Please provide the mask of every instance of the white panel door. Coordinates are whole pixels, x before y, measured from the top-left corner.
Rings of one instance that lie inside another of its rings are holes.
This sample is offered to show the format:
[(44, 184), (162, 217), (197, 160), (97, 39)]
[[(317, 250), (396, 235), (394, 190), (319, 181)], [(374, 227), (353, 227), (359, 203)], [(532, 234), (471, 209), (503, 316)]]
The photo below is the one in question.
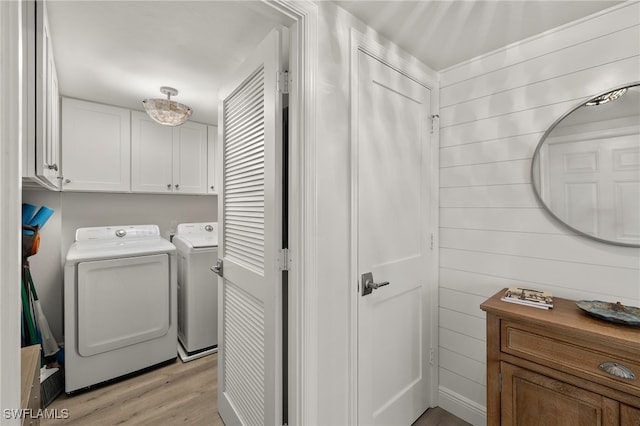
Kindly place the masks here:
[(173, 148), (173, 128), (161, 125), (152, 120), (146, 113), (132, 110), (131, 139), (131, 160), (132, 164), (131, 171), (131, 188), (133, 192), (171, 193), (173, 189), (173, 170), (172, 166)]
[(173, 128), (173, 189), (175, 193), (196, 194), (205, 194), (207, 191), (207, 126), (203, 124), (188, 122), (184, 124)]
[[(357, 171), (355, 182), (355, 224), (357, 236), (357, 273), (360, 280), (358, 302), (358, 423), (364, 425), (410, 425), (428, 408), (429, 369), (428, 300), (428, 266), (431, 253), (429, 242), (430, 234), (429, 176), (430, 152), (430, 90), (365, 53), (358, 51), (357, 128), (352, 163)], [(381, 286), (367, 294), (363, 276), (370, 272), (374, 282)]]
[(219, 149), (222, 167), (218, 214), (222, 231), (219, 240), (219, 256), (223, 262), (223, 278), (219, 287), (219, 378), (218, 382), (219, 412), (225, 424), (268, 425), (282, 424), (282, 416), (281, 289), (281, 273), (277, 267), (278, 249), (281, 245), (281, 171), (282, 129), (280, 97), (276, 89), (276, 78), (280, 65), (280, 33), (274, 29), (237, 71), (221, 93), (220, 124), (222, 138)]

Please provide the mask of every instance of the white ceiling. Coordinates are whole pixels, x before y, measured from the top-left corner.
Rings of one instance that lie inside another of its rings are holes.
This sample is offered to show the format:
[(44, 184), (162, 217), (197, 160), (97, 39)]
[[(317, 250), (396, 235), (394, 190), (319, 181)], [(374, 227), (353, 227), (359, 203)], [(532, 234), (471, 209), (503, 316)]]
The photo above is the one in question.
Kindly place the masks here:
[[(175, 99), (192, 107), (194, 112), (191, 120), (216, 124), (219, 85), (270, 30), (279, 24), (273, 17), (267, 17), (259, 1), (228, 1), (212, 0), (190, 1), (83, 1), (49, 0), (47, 4), (52, 38), (61, 94), (133, 109), (142, 109), (141, 100), (151, 97), (163, 97), (159, 91), (160, 86), (172, 86), (181, 91)], [(372, 1), (338, 0), (337, 3), (434, 69), (439, 70), (614, 5), (620, 1), (577, 0), (565, 1), (466, 0)]]
[(623, 2), (612, 0), (441, 0), (403, 1), (337, 0), (336, 3), (372, 27), (381, 34), (415, 56), (432, 69), (441, 70), (462, 62), (589, 15)]
[(142, 100), (146, 98), (165, 98), (158, 89), (162, 86), (170, 86), (179, 90), (179, 94), (172, 99), (190, 106), (193, 110), (192, 120), (212, 124), (217, 123), (218, 92), (220, 84), (277, 23), (264, 16), (254, 2), (196, 1), (70, 1), (54, 0), (47, 3), (55, 59), (61, 94), (128, 108), (142, 110)]

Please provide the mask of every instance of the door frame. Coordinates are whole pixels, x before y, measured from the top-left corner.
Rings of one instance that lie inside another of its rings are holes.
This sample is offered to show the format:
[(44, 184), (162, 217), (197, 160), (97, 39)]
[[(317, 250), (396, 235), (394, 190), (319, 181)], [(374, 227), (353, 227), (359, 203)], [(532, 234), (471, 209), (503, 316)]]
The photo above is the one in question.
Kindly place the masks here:
[(316, 303), (316, 269), (315, 246), (317, 239), (315, 147), (316, 143), (316, 84), (318, 64), (318, 5), (311, 0), (261, 0), (275, 12), (290, 19), (294, 23), (287, 25), (290, 31), (289, 82), (289, 203), (288, 207), (289, 225), (288, 318), (288, 424), (316, 424), (318, 412), (317, 384), (318, 380), (318, 354), (317, 333), (318, 315)]
[(350, 424), (358, 424), (358, 303), (359, 299), (357, 262), (358, 258), (357, 245), (358, 237), (357, 232), (358, 216), (357, 193), (358, 177), (357, 154), (358, 133), (357, 128), (358, 106), (358, 77), (359, 73), (358, 54), (364, 52), (427, 88), (431, 91), (431, 103), (430, 108), (433, 119), (430, 146), (430, 171), (429, 175), (430, 185), (429, 189), (430, 203), (430, 232), (432, 236), (433, 253), (429, 261), (428, 290), (429, 327), (430, 351), (424, 355), (429, 357), (429, 373), (431, 380), (428, 391), (428, 400), (431, 408), (437, 404), (438, 384), (438, 314), (439, 240), (438, 235), (439, 221), (439, 131), (437, 118), (439, 111), (439, 81), (438, 74), (391, 43), (383, 44), (377, 40), (352, 28), (351, 33), (350, 62), (350, 167), (351, 181), (350, 224), (350, 255), (349, 274), (350, 278), (349, 305), (349, 389), (350, 403), (349, 408)]
[[(291, 30), (290, 73), (290, 151), (289, 174), (290, 178), (289, 227), (291, 261), (289, 275), (289, 373), (289, 424), (317, 424), (318, 403), (317, 392), (317, 328), (315, 243), (317, 235), (315, 160), (316, 120), (316, 83), (318, 63), (318, 5), (310, 0), (264, 0), (259, 9), (279, 20)], [(0, 229), (4, 237), (0, 239), (0, 281), (20, 283), (20, 267), (21, 223), (20, 213), (22, 182), (21, 160), (23, 141), (22, 95), (21, 91), (23, 70), (20, 53), (24, 36), (21, 30), (23, 1), (0, 2), (0, 51), (7, 60), (0, 63), (0, 87), (4, 96), (0, 99), (0, 182), (3, 188), (0, 192)], [(20, 400), (20, 289), (16, 286), (0, 286), (0, 375), (3, 379), (0, 385), (0, 405), (4, 408), (19, 408)], [(19, 424), (18, 419), (6, 420), (8, 424)]]
[[(22, 200), (21, 191), (22, 161), (21, 157), (23, 132), (22, 122), (23, 118), (22, 63), (22, 2), (17, 1), (0, 2), (0, 54), (4, 60), (0, 62), (0, 91), (3, 95), (0, 100), (0, 178), (0, 230), (3, 237), (0, 240), (0, 283), (16, 283), (12, 286), (6, 285), (0, 286), (0, 378), (0, 405), (3, 409), (20, 408), (20, 294), (21, 237), (22, 233), (21, 227), (20, 208)], [(20, 420), (3, 418), (2, 423), (19, 425)]]

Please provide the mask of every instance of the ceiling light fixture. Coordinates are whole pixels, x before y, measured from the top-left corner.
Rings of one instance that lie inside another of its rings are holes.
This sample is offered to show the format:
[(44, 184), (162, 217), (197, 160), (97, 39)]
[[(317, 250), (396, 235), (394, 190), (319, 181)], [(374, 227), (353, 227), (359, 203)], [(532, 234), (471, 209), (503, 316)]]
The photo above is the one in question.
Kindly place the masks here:
[(627, 88), (623, 88), (621, 89), (612, 91), (592, 99), (584, 104), (587, 106), (596, 106), (601, 105), (619, 98), (627, 92)]
[(143, 105), (146, 112), (153, 120), (160, 124), (168, 126), (177, 126), (186, 122), (192, 114), (192, 109), (185, 105), (171, 100), (171, 96), (176, 96), (179, 91), (171, 87), (164, 86), (160, 88), (160, 92), (167, 95), (167, 99), (147, 99), (143, 100)]

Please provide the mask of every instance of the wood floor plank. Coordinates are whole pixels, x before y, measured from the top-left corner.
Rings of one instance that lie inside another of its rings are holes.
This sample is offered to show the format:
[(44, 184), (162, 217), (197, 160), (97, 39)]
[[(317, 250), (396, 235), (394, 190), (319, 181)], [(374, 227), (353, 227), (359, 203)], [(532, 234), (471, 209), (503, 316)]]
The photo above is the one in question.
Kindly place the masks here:
[(69, 414), (68, 419), (42, 419), (41, 425), (178, 425), (205, 425), (222, 426), (223, 422), (217, 413), (217, 353), (186, 363), (178, 360), (173, 363), (94, 389), (69, 396), (64, 394), (59, 397), (47, 408), (53, 410), (67, 409)]
[[(185, 363), (179, 360), (173, 363), (118, 381), (94, 389), (69, 396), (63, 394), (50, 404), (46, 409), (60, 411), (67, 408), (69, 415), (68, 419), (42, 419), (41, 426), (60, 425), (85, 425), (100, 426), (123, 425), (197, 425), (224, 426), (218, 413), (217, 398), (217, 353)], [(440, 408), (428, 409), (412, 426), (470, 426), (469, 424)]]

